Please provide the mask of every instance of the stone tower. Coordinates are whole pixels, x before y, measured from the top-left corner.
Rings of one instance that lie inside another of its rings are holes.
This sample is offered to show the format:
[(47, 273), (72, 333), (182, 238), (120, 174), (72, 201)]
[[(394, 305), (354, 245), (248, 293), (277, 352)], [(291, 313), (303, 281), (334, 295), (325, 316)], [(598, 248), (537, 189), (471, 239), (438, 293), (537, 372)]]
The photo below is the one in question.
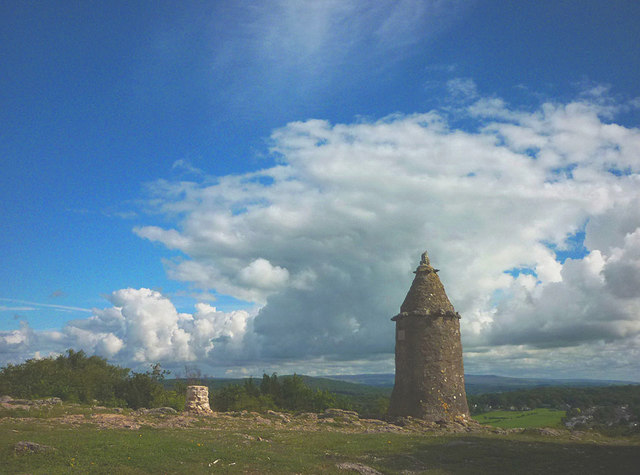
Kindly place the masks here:
[(454, 309), (447, 296), (435, 269), (430, 265), (428, 256), (425, 251), (415, 272), (416, 276), (398, 314), (391, 319), (396, 322), (395, 371), (395, 383), (390, 402), (389, 416), (411, 416), (430, 421), (449, 421), (469, 418), (469, 414), (464, 383), (464, 376), (460, 330), (460, 316)]

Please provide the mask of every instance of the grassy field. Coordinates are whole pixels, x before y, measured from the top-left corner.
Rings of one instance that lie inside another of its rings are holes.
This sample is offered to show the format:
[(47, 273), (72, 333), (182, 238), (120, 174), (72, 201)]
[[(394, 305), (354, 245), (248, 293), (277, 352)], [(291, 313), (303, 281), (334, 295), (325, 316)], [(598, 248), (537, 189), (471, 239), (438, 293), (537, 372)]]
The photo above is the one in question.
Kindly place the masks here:
[(479, 423), (506, 429), (519, 427), (524, 428), (537, 428), (541, 427), (562, 428), (561, 420), (565, 415), (565, 411), (550, 409), (541, 409), (526, 411), (507, 411), (503, 410), (493, 411), (472, 416)]
[[(221, 426), (217, 420), (203, 419), (188, 427), (173, 428), (101, 429), (88, 422), (72, 425), (59, 424), (49, 419), (22, 419), (2, 418), (0, 422), (0, 473), (14, 474), (103, 473), (133, 474), (158, 473), (349, 473), (337, 467), (342, 463), (362, 464), (384, 473), (412, 472), (441, 474), (516, 473), (617, 473), (636, 473), (640, 462), (640, 439), (612, 439), (595, 436), (572, 440), (568, 432), (559, 437), (546, 437), (534, 434), (459, 434), (347, 433), (329, 430), (303, 431), (239, 421), (232, 426)], [(15, 454), (14, 443), (25, 440), (56, 447), (54, 452), (39, 454)]]

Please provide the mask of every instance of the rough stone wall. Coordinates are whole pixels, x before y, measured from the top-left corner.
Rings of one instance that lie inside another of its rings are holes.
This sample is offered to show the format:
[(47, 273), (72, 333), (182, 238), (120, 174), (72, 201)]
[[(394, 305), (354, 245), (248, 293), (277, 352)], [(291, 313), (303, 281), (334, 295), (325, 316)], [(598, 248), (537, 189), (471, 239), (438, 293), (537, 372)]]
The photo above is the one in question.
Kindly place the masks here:
[(430, 421), (449, 421), (469, 418), (469, 413), (464, 384), (464, 373), (460, 332), (460, 316), (455, 311), (446, 294), (435, 269), (430, 265), (428, 257), (424, 252), (411, 287), (401, 307), (401, 313), (393, 318), (396, 323), (396, 364), (395, 383), (390, 402), (389, 416), (411, 416)]
[(464, 374), (460, 336), (459, 317), (454, 313), (443, 313), (427, 317), (414, 315), (399, 316), (396, 322), (396, 366), (395, 383), (390, 405), (389, 414), (393, 416), (412, 416), (429, 421), (454, 420), (458, 417), (468, 417), (469, 414), (464, 383)]
[(185, 411), (200, 414), (212, 413), (209, 403), (208, 388), (207, 386), (188, 386), (186, 393)]

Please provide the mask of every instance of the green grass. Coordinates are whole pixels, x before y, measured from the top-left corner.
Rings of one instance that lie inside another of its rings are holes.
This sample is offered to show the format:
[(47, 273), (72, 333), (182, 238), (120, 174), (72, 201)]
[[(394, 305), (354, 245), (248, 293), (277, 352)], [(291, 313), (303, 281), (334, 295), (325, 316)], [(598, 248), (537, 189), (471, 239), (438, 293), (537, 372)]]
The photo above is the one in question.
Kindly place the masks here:
[[(140, 430), (100, 429), (88, 423), (79, 426), (59, 425), (45, 419), (34, 420), (2, 419), (0, 423), (0, 473), (60, 474), (65, 473), (103, 473), (134, 474), (157, 473), (341, 473), (336, 466), (342, 462), (361, 463), (385, 473), (399, 473), (404, 472), (469, 474), (488, 473), (617, 473), (636, 473), (640, 462), (640, 439), (603, 438), (581, 441), (570, 440), (568, 432), (560, 437), (544, 437), (533, 434), (512, 434), (508, 436), (493, 434), (395, 434), (391, 433), (351, 434), (328, 431), (300, 431), (257, 425), (250, 420), (235, 420), (232, 426), (223, 426), (220, 421), (203, 419), (199, 427), (157, 429), (144, 427)], [(21, 439), (57, 447), (54, 453), (15, 455), (12, 446)]]
[(472, 416), (475, 420), (483, 424), (506, 429), (511, 428), (538, 428), (542, 427), (561, 428), (562, 426), (561, 420), (565, 415), (565, 411), (550, 409), (535, 409), (528, 411), (510, 411), (502, 410), (494, 411)]

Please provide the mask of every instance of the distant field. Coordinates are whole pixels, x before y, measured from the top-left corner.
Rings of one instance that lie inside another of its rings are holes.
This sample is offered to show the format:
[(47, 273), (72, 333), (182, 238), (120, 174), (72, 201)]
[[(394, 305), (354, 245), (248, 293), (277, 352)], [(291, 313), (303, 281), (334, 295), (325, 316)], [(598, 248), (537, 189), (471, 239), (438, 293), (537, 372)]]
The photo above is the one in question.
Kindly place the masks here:
[(561, 419), (565, 416), (565, 411), (550, 409), (536, 409), (528, 411), (509, 411), (503, 410), (493, 411), (472, 416), (475, 420), (483, 424), (506, 429), (511, 428), (538, 428), (545, 427), (558, 428), (562, 427)]
[[(465, 388), (468, 395), (502, 392), (541, 387), (596, 387), (618, 385), (638, 384), (630, 381), (606, 380), (574, 379), (523, 378), (506, 377), (493, 375), (477, 375), (465, 374)], [(381, 374), (337, 375), (326, 377), (331, 379), (372, 386), (393, 388), (395, 377), (394, 373)]]

